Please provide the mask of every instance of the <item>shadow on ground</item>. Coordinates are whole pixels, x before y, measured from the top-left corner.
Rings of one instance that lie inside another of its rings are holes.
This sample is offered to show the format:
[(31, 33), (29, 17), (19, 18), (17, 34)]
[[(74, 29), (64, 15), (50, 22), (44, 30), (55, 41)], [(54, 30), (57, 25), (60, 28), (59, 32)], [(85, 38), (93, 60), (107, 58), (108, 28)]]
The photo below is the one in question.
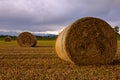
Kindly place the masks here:
[(116, 56), (112, 63), (110, 64), (113, 65), (120, 65), (120, 55), (116, 55)]
[(113, 65), (120, 65), (120, 59), (117, 59), (115, 60), (110, 64)]

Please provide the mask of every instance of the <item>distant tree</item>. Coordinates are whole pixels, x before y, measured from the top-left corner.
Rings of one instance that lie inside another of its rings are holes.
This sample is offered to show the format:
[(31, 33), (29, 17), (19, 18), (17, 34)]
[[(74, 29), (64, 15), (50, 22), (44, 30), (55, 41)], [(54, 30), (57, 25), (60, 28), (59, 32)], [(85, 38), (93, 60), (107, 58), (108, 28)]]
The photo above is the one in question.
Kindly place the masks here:
[(120, 27), (116, 26), (114, 27), (114, 31), (118, 33), (119, 32), (119, 28)]

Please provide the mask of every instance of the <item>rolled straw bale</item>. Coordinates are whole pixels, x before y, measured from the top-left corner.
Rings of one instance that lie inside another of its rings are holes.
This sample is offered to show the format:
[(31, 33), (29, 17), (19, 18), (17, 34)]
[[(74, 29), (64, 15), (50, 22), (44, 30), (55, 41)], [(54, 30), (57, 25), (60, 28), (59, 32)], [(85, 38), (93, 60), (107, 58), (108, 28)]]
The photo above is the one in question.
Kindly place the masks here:
[(85, 65), (90, 64), (105, 64), (110, 63), (112, 62), (117, 50), (117, 37), (114, 31), (108, 23), (103, 20), (99, 19), (100, 18), (90, 17), (84, 17), (86, 18), (82, 18), (76, 21), (69, 26), (60, 33), (56, 41), (56, 47), (55, 45), (57, 56), (66, 61), (73, 62), (71, 63), (77, 64), (81, 64)]
[(10, 42), (12, 40), (10, 36), (6, 36), (4, 39), (5, 42)]
[(29, 32), (23, 32), (18, 36), (17, 40), (18, 44), (22, 47), (34, 47), (36, 45), (37, 41), (35, 36)]

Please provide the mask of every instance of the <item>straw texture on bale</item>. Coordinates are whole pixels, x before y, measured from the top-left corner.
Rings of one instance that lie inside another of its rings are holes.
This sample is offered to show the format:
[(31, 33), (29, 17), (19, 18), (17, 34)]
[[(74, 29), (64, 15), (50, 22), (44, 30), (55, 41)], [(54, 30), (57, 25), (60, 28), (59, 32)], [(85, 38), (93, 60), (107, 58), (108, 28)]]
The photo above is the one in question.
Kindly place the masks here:
[(23, 32), (18, 36), (17, 40), (18, 44), (22, 47), (32, 47), (36, 46), (37, 41), (35, 36), (29, 32)]
[(4, 38), (5, 43), (6, 42), (10, 42), (11, 40), (11, 38), (12, 37), (8, 36)]
[(86, 18), (82, 18), (76, 21), (69, 26), (60, 33), (56, 41), (56, 47), (55, 45), (57, 56), (66, 61), (73, 62), (71, 63), (77, 64), (81, 64), (85, 65), (90, 64), (104, 64), (111, 63), (113, 60), (117, 50), (117, 37), (114, 31), (108, 23), (103, 20), (99, 19), (100, 18), (90, 17), (84, 17)]

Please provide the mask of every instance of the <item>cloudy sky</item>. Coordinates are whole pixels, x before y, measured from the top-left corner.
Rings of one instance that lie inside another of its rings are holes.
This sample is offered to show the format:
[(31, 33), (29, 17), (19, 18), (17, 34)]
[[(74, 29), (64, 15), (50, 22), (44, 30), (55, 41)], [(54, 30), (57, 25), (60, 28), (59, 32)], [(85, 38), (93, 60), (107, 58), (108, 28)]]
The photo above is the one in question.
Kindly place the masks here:
[(97, 17), (107, 21), (111, 26), (120, 26), (120, 0), (0, 0), (0, 34), (6, 33), (7, 34), (12, 34), (19, 33), (23, 31), (30, 31), (36, 33), (36, 34), (41, 33), (51, 33), (56, 34), (76, 20), (83, 17), (90, 16)]

